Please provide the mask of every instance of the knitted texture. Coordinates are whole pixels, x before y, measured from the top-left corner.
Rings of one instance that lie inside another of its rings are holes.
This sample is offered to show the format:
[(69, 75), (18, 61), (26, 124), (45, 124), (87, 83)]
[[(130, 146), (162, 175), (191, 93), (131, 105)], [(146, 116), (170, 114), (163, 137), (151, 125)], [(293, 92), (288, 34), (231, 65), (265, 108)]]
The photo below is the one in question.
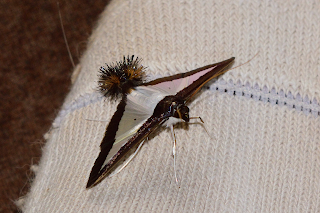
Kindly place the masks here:
[[(51, 129), (32, 187), (22, 206), (23, 212), (320, 212), (320, 106), (320, 66), (319, 62), (320, 48), (319, 36), (320, 32), (320, 1), (283, 2), (261, 1), (230, 2), (222, 1), (164, 1), (138, 0), (134, 1), (116, 0), (107, 6), (88, 44), (88, 48), (74, 74), (75, 83)], [(100, 66), (123, 59), (123, 55), (135, 55), (142, 59), (150, 79), (186, 71), (224, 60), (232, 56), (236, 57), (236, 66), (250, 59), (257, 54), (249, 63), (230, 71), (214, 82), (190, 104), (190, 116), (202, 116), (209, 136), (200, 124), (180, 125), (176, 128), (177, 148), (177, 172), (179, 183), (175, 183), (172, 153), (172, 139), (169, 131), (163, 128), (147, 141), (133, 160), (119, 173), (88, 190), (85, 187), (107, 125), (117, 106), (117, 102), (105, 100), (97, 92), (98, 71)]]

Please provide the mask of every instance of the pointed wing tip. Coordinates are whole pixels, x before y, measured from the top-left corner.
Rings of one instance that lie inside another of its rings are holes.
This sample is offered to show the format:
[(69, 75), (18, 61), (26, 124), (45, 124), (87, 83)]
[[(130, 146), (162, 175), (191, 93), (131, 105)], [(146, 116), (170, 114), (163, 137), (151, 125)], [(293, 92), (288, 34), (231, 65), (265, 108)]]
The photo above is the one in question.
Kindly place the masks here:
[(100, 183), (103, 178), (100, 177), (102, 176), (99, 176), (94, 178), (90, 177), (89, 179), (86, 186), (86, 189), (89, 189), (95, 186), (99, 183)]
[(103, 178), (104, 176), (99, 173), (96, 173), (94, 169), (93, 169), (90, 174), (86, 187), (86, 189), (92, 188), (93, 187), (99, 183), (100, 183), (100, 182)]
[(224, 67), (221, 69), (226, 69), (224, 68), (228, 67), (234, 62), (235, 58), (236, 57), (232, 57), (228, 59), (217, 63), (214, 65), (217, 67)]
[(224, 61), (223, 61), (219, 63), (224, 63), (222, 64), (226, 63), (230, 63), (234, 61), (235, 59), (235, 57), (232, 57), (228, 59)]
[(96, 178), (94, 179), (91, 177), (90, 177), (87, 183), (86, 188), (87, 189), (89, 189), (93, 187), (94, 186), (95, 186), (97, 178), (96, 180)]
[(96, 168), (97, 168), (96, 165), (98, 164), (95, 164), (94, 167), (93, 167), (91, 172), (87, 183), (86, 188), (87, 189), (91, 188), (98, 184), (105, 178), (107, 173), (103, 172), (100, 172), (105, 170), (105, 166), (103, 169), (97, 171)]
[(88, 189), (92, 188), (92, 184), (87, 183), (89, 184), (86, 185), (86, 189)]

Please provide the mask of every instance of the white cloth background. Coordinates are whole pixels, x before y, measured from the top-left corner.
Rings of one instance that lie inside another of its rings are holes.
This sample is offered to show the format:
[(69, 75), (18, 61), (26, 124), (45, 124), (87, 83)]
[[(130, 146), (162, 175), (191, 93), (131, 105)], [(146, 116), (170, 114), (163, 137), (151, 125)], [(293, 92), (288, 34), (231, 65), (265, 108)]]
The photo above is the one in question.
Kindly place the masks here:
[[(47, 135), (47, 140), (35, 179), (22, 207), (25, 212), (320, 212), (320, 105), (320, 1), (224, 1), (174, 0), (164, 1), (142, 0), (116, 0), (107, 5), (89, 42), (88, 48), (74, 74), (74, 85), (53, 125), (52, 129)], [(188, 129), (176, 128), (177, 146), (177, 173), (180, 181), (179, 186), (175, 183), (172, 153), (172, 139), (168, 130), (163, 130), (145, 144), (131, 163), (117, 175), (106, 179), (92, 189), (86, 190), (85, 186), (95, 159), (108, 122), (89, 121), (85, 119), (110, 120), (118, 103), (105, 100), (96, 92), (99, 67), (122, 59), (123, 55), (135, 55), (143, 59), (143, 65), (148, 67), (150, 78), (183, 72), (236, 56), (234, 67), (252, 58), (257, 52), (258, 54), (252, 61), (223, 75), (219, 80), (210, 84), (210, 89), (202, 92), (190, 106), (190, 116), (201, 116), (212, 138), (207, 135), (201, 125), (189, 125)]]

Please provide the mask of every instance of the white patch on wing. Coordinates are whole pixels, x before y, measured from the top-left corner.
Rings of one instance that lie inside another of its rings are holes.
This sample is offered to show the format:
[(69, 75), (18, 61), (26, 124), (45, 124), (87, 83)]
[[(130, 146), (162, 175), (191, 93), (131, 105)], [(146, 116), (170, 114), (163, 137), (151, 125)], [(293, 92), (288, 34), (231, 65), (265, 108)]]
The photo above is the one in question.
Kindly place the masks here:
[(156, 106), (163, 98), (169, 94), (163, 92), (153, 88), (153, 86), (139, 86), (129, 94), (128, 94), (125, 108), (124, 113), (119, 124), (119, 127), (115, 137), (115, 141), (108, 155), (101, 168), (102, 169), (119, 150), (139, 129), (152, 115)]

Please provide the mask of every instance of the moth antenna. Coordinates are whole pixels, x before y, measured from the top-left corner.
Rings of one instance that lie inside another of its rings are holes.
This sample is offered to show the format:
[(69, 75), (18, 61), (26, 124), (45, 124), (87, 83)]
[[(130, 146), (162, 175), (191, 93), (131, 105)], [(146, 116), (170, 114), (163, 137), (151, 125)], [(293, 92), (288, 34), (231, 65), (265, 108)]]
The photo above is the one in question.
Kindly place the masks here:
[(201, 122), (192, 123), (195, 124), (199, 124), (203, 127), (205, 131), (212, 140), (213, 140), (213, 138), (209, 133), (202, 118), (200, 116), (198, 117), (190, 117), (190, 119), (199, 119)]
[(141, 66), (141, 61), (137, 56), (134, 60), (134, 55), (130, 56), (132, 57), (127, 56), (127, 58), (124, 56), (122, 61), (116, 63), (111, 65), (106, 64), (106, 66), (100, 68), (99, 82), (99, 91), (106, 97), (110, 97), (112, 100), (120, 96), (124, 96), (130, 93), (136, 86), (140, 86), (144, 81), (145, 75), (145, 71), (144, 73), (145, 67)]
[(144, 143), (145, 140), (143, 140), (139, 145), (138, 147), (132, 155), (128, 158), (124, 164), (125, 165), (120, 166), (122, 167), (118, 169), (113, 173), (108, 176), (111, 177), (117, 174), (123, 170), (131, 161), (136, 155), (137, 154)]
[(174, 131), (174, 129), (173, 125), (170, 125), (170, 128), (173, 141), (173, 149), (174, 165), (174, 171), (176, 183), (178, 184), (178, 181), (176, 169), (176, 139)]
[(259, 53), (258, 51), (252, 58), (245, 62), (244, 63), (232, 68), (225, 71), (222, 71), (224, 72), (220, 74), (222, 74), (226, 72), (240, 67), (248, 63), (254, 59)]
[(60, 11), (59, 2), (57, 2), (58, 10), (60, 21), (61, 27), (63, 34), (64, 39), (68, 53), (71, 63), (73, 67), (74, 68), (75, 68), (75, 64), (70, 50), (66, 36), (63, 24), (61, 12)]

